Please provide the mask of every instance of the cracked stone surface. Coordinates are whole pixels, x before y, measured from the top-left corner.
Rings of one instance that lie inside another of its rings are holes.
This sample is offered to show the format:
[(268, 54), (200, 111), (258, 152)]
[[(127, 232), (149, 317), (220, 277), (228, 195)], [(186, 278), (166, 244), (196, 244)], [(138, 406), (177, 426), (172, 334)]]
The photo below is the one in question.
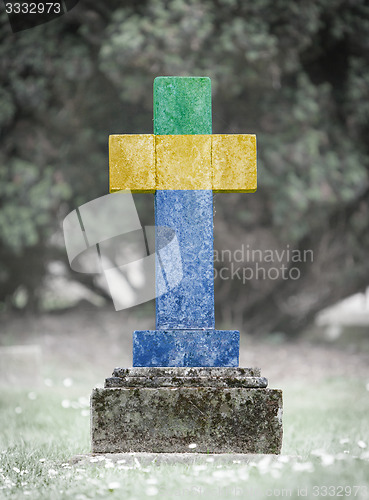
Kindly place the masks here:
[(183, 367), (168, 368), (162, 367), (153, 367), (149, 368), (117, 368), (113, 370), (113, 375), (105, 380), (105, 388), (122, 387), (145, 387), (149, 388), (158, 387), (233, 387), (260, 388), (266, 388), (268, 384), (267, 378), (260, 376), (260, 369), (256, 368), (240, 368), (210, 367), (212, 368), (200, 367), (191, 368)]
[(282, 443), (282, 391), (271, 389), (246, 388), (192, 387), (174, 387), (100, 388), (93, 391), (91, 398), (91, 416), (92, 452), (97, 453), (141, 452), (160, 453), (186, 453), (190, 444), (196, 444), (196, 453), (258, 453), (279, 454)]
[(136, 367), (122, 368), (116, 367), (111, 376), (116, 377), (134, 376), (139, 377), (162, 377), (166, 376), (179, 377), (202, 377), (206, 376), (215, 377), (242, 377), (260, 377), (261, 373), (260, 368), (236, 367)]
[(147, 378), (141, 377), (130, 377), (111, 377), (106, 379), (105, 383), (105, 387), (174, 387), (190, 386), (197, 387), (237, 387), (260, 388), (266, 388), (268, 384), (266, 377), (230, 377), (226, 378), (214, 377), (151, 377)]

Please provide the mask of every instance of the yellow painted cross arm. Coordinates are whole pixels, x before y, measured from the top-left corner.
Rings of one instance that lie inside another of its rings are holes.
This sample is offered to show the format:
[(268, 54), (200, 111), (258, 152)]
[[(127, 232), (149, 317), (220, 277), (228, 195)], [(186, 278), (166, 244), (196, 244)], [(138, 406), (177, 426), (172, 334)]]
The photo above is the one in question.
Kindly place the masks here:
[(169, 135), (138, 134), (134, 135), (110, 135), (109, 143), (110, 193), (128, 188), (133, 192), (154, 192), (158, 190), (212, 190), (216, 192), (256, 192), (257, 185), (256, 136), (251, 134), (197, 135)]

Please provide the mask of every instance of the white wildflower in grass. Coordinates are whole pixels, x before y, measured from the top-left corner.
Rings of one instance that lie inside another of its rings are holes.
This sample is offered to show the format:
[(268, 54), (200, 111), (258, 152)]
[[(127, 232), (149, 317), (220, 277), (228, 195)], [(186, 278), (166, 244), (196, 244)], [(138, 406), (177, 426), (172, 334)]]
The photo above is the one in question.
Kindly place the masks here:
[(326, 453), (325, 450), (321, 449), (316, 449), (311, 452), (311, 455), (316, 456), (321, 456), (325, 454)]
[(207, 470), (207, 465), (203, 464), (196, 464), (194, 465), (193, 466), (193, 470), (197, 472)]
[(115, 481), (108, 483), (108, 487), (109, 491), (113, 491), (120, 488), (121, 486), (119, 482)]
[(214, 462), (214, 458), (212, 457), (208, 457), (206, 460), (206, 462), (210, 463)]
[(224, 469), (220, 470), (220, 469), (212, 472), (213, 479), (214, 478), (219, 479), (223, 479), (229, 476), (229, 471)]
[(310, 462), (297, 462), (292, 465), (292, 470), (296, 471), (297, 472), (314, 472), (314, 467), (312, 463)]
[(80, 407), (88, 407), (90, 406), (90, 402), (88, 397), (80, 397), (79, 396), (78, 401), (80, 405)]
[(153, 485), (154, 485), (158, 483), (158, 480), (154, 477), (150, 477), (148, 478), (147, 478), (146, 482), (148, 483), (146, 484)]
[(284, 466), (283, 463), (282, 463), (278, 461), (274, 461), (272, 465), (273, 468), (276, 469), (281, 470), (283, 467)]
[(238, 470), (238, 478), (242, 481), (247, 481), (249, 478), (249, 472), (247, 468), (248, 467), (243, 467)]
[(349, 442), (349, 438), (341, 438), (339, 441), (339, 443), (343, 445), (344, 444), (350, 443)]
[(27, 490), (25, 490), (24, 489), (23, 494), (27, 496), (32, 494), (31, 493), (31, 492)]
[(49, 477), (54, 477), (59, 473), (54, 469), (49, 469), (48, 472)]
[(73, 381), (72, 379), (68, 377), (63, 380), (63, 385), (66, 387), (71, 387), (73, 385)]
[(114, 463), (110, 461), (106, 461), (105, 466), (105, 468), (114, 468)]
[(364, 449), (368, 446), (367, 445), (364, 441), (360, 440), (357, 443), (357, 444), (360, 448)]
[(21, 482), (21, 485), (22, 487), (27, 486), (28, 482)]
[(272, 458), (268, 456), (264, 456), (258, 463), (257, 461), (257, 467), (260, 473), (263, 474), (267, 473), (269, 471)]
[(20, 469), (16, 467), (13, 467), (13, 471), (14, 471), (19, 474), (20, 473)]
[[(208, 484), (212, 485), (214, 484), (214, 480), (212, 476), (210, 475), (203, 475), (201, 479), (202, 484), (206, 485)], [(184, 475), (182, 479), (185, 481), (188, 480), (188, 475), (186, 478)]]
[(335, 455), (335, 459), (339, 461), (341, 460), (345, 460), (347, 459), (347, 455), (343, 452), (344, 453), (337, 453), (339, 454)]
[(90, 462), (93, 463), (99, 462), (100, 461), (99, 458), (95, 457), (91, 457), (93, 458), (90, 458)]
[(22, 409), (22, 408), (18, 406), (19, 407), (16, 407), (14, 411), (15, 411), (16, 414), (21, 414), (23, 410)]
[(61, 402), (61, 406), (64, 408), (69, 408), (71, 404), (69, 400), (66, 399)]
[(149, 496), (156, 496), (158, 494), (159, 490), (154, 486), (150, 486), (150, 487), (146, 489), (146, 495)]
[(277, 479), (281, 477), (281, 472), (278, 470), (273, 468), (273, 469), (270, 470), (270, 472), (271, 476), (275, 479)]
[(283, 463), (289, 463), (290, 459), (291, 458), (285, 455), (280, 455), (279, 457), (278, 455), (278, 459), (277, 457), (278, 462)]
[(28, 398), (31, 400), (36, 400), (37, 396), (38, 395), (34, 392), (29, 392), (28, 394)]
[(233, 463), (235, 464), (239, 464), (242, 462), (239, 460), (233, 460)]
[(16, 485), (15, 484), (15, 483), (10, 480), (11, 479), (7, 477), (6, 476), (3, 480), (5, 486), (3, 486), (7, 488), (11, 488)]
[(82, 409), (84, 410), (81, 410), (81, 416), (86, 417), (88, 417), (90, 415), (90, 411), (86, 409)]
[(126, 460), (125, 459), (121, 459), (117, 461), (117, 464), (121, 464), (126, 463)]
[(39, 459), (40, 464), (41, 463), (43, 463), (47, 460), (44, 458), (43, 458)]
[(197, 445), (196, 443), (192, 443), (188, 445), (188, 448), (190, 449), (194, 449), (198, 446)]
[(327, 454), (323, 454), (325, 455), (321, 455), (321, 464), (324, 466), (328, 466), (332, 465), (335, 461), (335, 457), (333, 455)]
[(137, 468), (141, 468), (141, 464), (140, 463), (136, 457), (134, 457), (134, 461)]

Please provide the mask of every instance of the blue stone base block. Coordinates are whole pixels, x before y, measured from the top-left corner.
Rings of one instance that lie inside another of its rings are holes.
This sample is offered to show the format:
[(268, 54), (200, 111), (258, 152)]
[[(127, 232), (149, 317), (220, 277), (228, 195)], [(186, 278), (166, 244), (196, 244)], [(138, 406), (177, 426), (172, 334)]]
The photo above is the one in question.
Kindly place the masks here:
[(133, 367), (237, 367), (239, 363), (239, 331), (233, 330), (229, 331), (217, 330), (156, 330), (134, 331), (133, 336)]

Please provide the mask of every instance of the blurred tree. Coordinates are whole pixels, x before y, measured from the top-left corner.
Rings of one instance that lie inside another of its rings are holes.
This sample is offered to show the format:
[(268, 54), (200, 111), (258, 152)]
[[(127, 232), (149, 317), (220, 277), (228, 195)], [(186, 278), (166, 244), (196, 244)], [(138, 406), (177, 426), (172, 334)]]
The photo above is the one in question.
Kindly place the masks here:
[[(368, 249), (369, 87), (369, 8), (365, 0), (311, 0), (301, 3), (286, 0), (249, 2), (238, 0), (195, 0), (107, 1), (102, 5), (86, 0), (59, 20), (12, 36), (2, 16), (0, 122), (3, 146), (1, 150), (0, 279), (0, 301), (9, 297), (22, 284), (35, 299), (49, 260), (64, 258), (51, 238), (66, 211), (107, 192), (107, 136), (111, 133), (151, 133), (152, 81), (156, 75), (209, 75), (213, 82), (214, 133), (254, 133), (258, 134), (259, 189), (256, 195), (216, 195), (216, 248), (273, 250), (274, 260), (285, 249), (283, 262), (250, 262), (247, 253), (233, 265), (242, 269), (236, 279), (216, 280), (217, 320), (243, 327), (249, 332), (278, 331), (293, 333), (306, 326), (318, 310), (366, 286), (369, 281)], [(266, 278), (241, 280), (243, 267), (256, 274), (256, 266), (298, 268), (300, 279)], [(313, 250), (313, 262), (287, 262), (286, 250)], [(218, 271), (224, 266), (231, 277), (231, 263), (225, 258), (216, 262)]]

